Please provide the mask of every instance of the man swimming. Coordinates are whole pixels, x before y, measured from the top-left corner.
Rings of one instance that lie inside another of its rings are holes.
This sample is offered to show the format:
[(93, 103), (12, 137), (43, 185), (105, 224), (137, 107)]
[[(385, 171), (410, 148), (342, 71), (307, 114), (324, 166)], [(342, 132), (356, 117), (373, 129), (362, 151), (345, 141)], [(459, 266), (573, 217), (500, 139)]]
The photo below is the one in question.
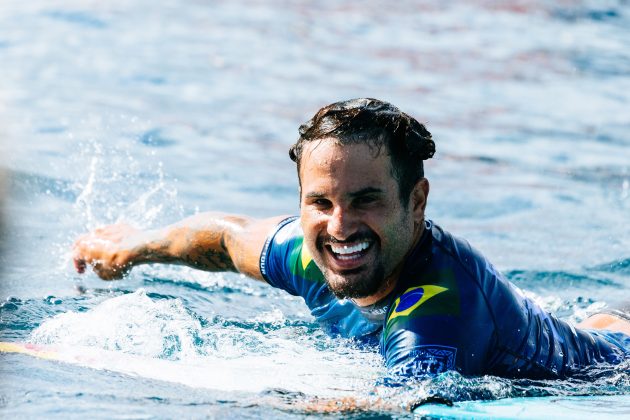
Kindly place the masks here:
[(314, 316), (330, 334), (378, 341), (388, 369), (397, 374), (420, 376), (454, 370), (466, 375), (489, 374), (510, 377), (551, 378), (567, 376), (583, 367), (602, 362), (616, 364), (630, 357), (630, 323), (620, 315), (600, 314), (581, 325), (592, 330), (577, 329), (547, 313), (513, 286), (477, 251), (462, 239), (456, 238), (424, 216), (430, 187), (423, 170), (423, 161), (432, 157), (436, 147), (426, 127), (390, 104), (372, 99), (359, 99), (335, 103), (323, 108), (308, 122), (300, 127), (300, 138), (290, 150), (290, 157), (296, 162), (300, 188), (300, 216), (257, 220), (242, 216), (213, 213), (200, 214), (160, 230), (142, 232), (126, 225), (111, 225), (81, 237), (74, 246), (75, 268), (82, 273), (89, 264), (102, 279), (119, 279), (136, 265), (147, 263), (175, 263), (210, 271), (237, 271), (303, 298)]

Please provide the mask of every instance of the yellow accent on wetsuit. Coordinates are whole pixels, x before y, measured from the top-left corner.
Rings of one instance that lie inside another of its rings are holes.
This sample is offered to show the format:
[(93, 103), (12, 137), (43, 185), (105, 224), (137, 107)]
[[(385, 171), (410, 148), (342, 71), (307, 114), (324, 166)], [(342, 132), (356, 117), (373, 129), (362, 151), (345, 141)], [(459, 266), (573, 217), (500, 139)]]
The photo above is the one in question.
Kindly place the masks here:
[[(394, 304), (394, 308), (388, 320), (389, 323), (394, 319), (400, 316), (407, 316), (425, 302), (431, 298), (449, 289), (443, 287), (432, 285), (423, 285), (421, 286), (413, 287), (406, 290), (401, 297), (397, 298)], [(406, 309), (399, 312), (398, 307), (402, 298), (404, 298), (406, 294), (414, 291), (418, 289), (423, 289), (424, 291), (423, 295), (417, 302), (410, 307)]]

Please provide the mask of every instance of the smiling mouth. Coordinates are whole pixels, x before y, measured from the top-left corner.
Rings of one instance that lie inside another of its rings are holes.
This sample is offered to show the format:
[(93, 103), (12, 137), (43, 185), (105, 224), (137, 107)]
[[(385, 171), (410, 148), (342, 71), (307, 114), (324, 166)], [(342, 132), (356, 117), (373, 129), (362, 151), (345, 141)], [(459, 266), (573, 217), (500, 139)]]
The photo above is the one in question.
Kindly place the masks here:
[(368, 253), (371, 249), (374, 243), (375, 242), (366, 240), (347, 244), (336, 243), (328, 244), (325, 246), (329, 253), (337, 263), (347, 268), (350, 265), (354, 266), (362, 260)]

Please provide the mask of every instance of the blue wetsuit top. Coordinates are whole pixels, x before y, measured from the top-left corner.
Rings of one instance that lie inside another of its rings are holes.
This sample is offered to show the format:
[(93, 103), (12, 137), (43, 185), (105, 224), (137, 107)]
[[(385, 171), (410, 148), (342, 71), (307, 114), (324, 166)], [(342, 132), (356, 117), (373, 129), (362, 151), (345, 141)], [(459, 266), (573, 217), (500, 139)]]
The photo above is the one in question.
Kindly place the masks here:
[(396, 288), (387, 298), (369, 307), (359, 307), (348, 300), (340, 300), (329, 290), (320, 271), (303, 245), (303, 236), (298, 217), (283, 220), (269, 237), (261, 255), (260, 266), (262, 274), (268, 283), (304, 299), (312, 314), (329, 333), (363, 339), (380, 338), (380, 348), (388, 368), (395, 373), (414, 376), (439, 373), (455, 369), (465, 375), (494, 375), (511, 377), (550, 378), (566, 376), (585, 366), (599, 362), (618, 363), (630, 356), (630, 337), (620, 333), (579, 330), (547, 313), (502, 276), (483, 256), (465, 241), (455, 237), (428, 220), (422, 237), (406, 261)]

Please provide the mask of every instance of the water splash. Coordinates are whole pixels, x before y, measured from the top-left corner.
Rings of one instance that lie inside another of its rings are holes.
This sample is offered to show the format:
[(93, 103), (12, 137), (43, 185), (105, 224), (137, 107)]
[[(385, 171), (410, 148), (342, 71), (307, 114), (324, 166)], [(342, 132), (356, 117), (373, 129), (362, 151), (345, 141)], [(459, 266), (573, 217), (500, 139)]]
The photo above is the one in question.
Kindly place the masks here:
[(178, 195), (174, 180), (167, 180), (164, 172), (163, 163), (144, 156), (141, 162), (128, 147), (120, 146), (106, 149), (100, 142), (90, 141), (83, 146), (80, 152), (74, 159), (81, 162), (87, 158), (90, 162), (85, 182), (76, 182), (76, 188), (80, 191), (74, 206), (74, 213), (88, 231), (105, 224), (125, 222), (141, 228), (146, 228), (171, 222), (183, 217), (183, 208), (178, 201)]
[[(514, 380), (490, 376), (466, 377), (453, 371), (431, 378), (412, 379), (387, 376), (380, 356), (375, 349), (360, 348), (350, 340), (341, 340), (328, 337), (321, 331), (289, 320), (282, 311), (274, 309), (242, 322), (217, 316), (209, 320), (189, 311), (179, 299), (151, 296), (143, 290), (108, 299), (85, 312), (66, 312), (47, 319), (31, 333), (30, 342), (51, 347), (59, 361), (191, 386), (226, 391), (265, 392), (260, 403), (291, 411), (300, 410), (307, 412), (341, 412), (362, 411), (407, 412), (428, 403), (450, 404), (463, 401), (496, 400), (506, 398), (593, 395), (620, 395), (630, 391), (629, 361), (615, 366), (604, 365), (588, 368), (571, 378), (560, 380)], [(282, 399), (275, 394), (284, 389)]]
[(118, 351), (141, 356), (174, 360), (198, 355), (195, 343), (201, 327), (200, 322), (190, 315), (178, 299), (154, 301), (141, 289), (133, 293), (107, 300), (85, 313), (67, 312), (47, 320), (31, 333), (31, 342), (38, 344), (53, 344), (67, 347), (80, 346), (89, 346), (107, 350)]
[[(374, 352), (359, 348), (349, 340), (332, 341), (323, 337), (323, 332), (312, 334), (303, 326), (290, 324), (279, 310), (260, 314), (249, 323), (227, 322), (223, 317), (208, 321), (188, 311), (179, 299), (152, 299), (143, 289), (132, 293), (106, 300), (87, 312), (66, 312), (46, 320), (30, 334), (30, 342), (38, 345), (51, 346), (63, 361), (90, 367), (137, 375), (199, 387), (223, 390), (258, 391), (278, 387), (324, 396), (343, 395), (370, 387), (383, 372), (380, 357)], [(328, 344), (324, 349), (319, 345), (323, 342)]]
[(99, 159), (94, 155), (91, 160), (88, 174), (88, 178), (86, 183), (76, 200), (76, 206), (83, 208), (83, 212), (85, 215), (87, 226), (94, 226), (95, 221), (95, 217), (93, 213), (90, 198), (94, 192), (94, 185), (98, 170)]

